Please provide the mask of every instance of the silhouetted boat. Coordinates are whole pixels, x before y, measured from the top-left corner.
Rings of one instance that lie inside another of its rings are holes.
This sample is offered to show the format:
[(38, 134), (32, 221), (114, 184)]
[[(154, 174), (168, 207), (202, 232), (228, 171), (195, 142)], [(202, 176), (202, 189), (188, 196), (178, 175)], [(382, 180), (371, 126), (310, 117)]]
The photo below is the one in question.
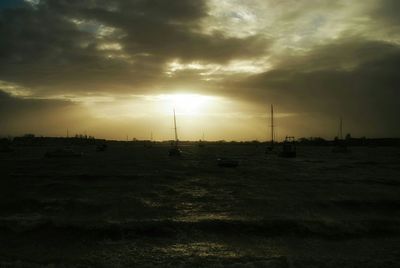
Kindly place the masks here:
[(60, 148), (62, 149), (58, 149), (46, 153), (45, 156), (49, 158), (77, 158), (82, 156), (84, 154), (81, 152), (76, 152), (73, 150), (69, 148)]
[(9, 153), (14, 151), (14, 150), (11, 146), (11, 141), (5, 138), (1, 139), (0, 140), (0, 153)]
[(337, 144), (339, 145), (335, 145), (335, 146), (332, 150), (332, 152), (337, 153), (348, 153), (349, 151), (349, 150), (345, 144)]
[(274, 149), (274, 140), (275, 136), (274, 129), (274, 114), (273, 105), (271, 105), (271, 135), (271, 139), (270, 146), (267, 147), (265, 152), (266, 154), (270, 154), (273, 153)]
[(10, 153), (14, 151), (12, 147), (8, 145), (2, 145), (4, 146), (0, 146), (0, 153)]
[(107, 147), (107, 144), (103, 143), (104, 144), (98, 144), (96, 147), (96, 151), (101, 152), (102, 152), (106, 151)]
[(226, 158), (218, 158), (217, 161), (218, 166), (222, 167), (233, 168), (234, 168), (239, 166), (239, 161), (234, 159)]
[(176, 118), (175, 109), (173, 110), (174, 116), (174, 127), (175, 139), (173, 143), (172, 148), (170, 148), (169, 152), (169, 156), (175, 156), (173, 157), (181, 156), (182, 151), (179, 149), (178, 144), (178, 135), (177, 131)]
[(11, 142), (7, 139), (0, 139), (0, 153), (9, 153), (14, 152), (14, 150), (11, 146)]
[(206, 146), (205, 145), (204, 141), (205, 141), (204, 137), (204, 133), (203, 131), (202, 139), (200, 139), (198, 143), (198, 147), (202, 148)]
[(297, 155), (295, 138), (293, 137), (286, 137), (285, 140), (282, 145), (282, 150), (279, 154), (280, 157), (291, 158), (295, 158)]
[(348, 153), (349, 151), (348, 147), (347, 146), (346, 140), (343, 139), (343, 126), (342, 117), (340, 117), (339, 130), (339, 137), (335, 139), (335, 142), (334, 147), (332, 150), (332, 152), (337, 153)]
[(153, 134), (151, 131), (150, 140), (148, 141), (146, 141), (144, 146), (147, 148), (152, 148), (153, 146)]
[(181, 156), (182, 152), (178, 147), (173, 147), (171, 148), (170, 148), (169, 152), (169, 156)]
[(153, 147), (153, 145), (151, 141), (146, 141), (144, 147), (149, 149)]

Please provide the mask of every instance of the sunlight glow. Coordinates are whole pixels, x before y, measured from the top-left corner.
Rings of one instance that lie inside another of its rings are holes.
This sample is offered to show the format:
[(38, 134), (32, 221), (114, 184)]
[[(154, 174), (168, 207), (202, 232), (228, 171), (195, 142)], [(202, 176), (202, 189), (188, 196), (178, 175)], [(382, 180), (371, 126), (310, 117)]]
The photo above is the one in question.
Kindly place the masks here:
[(240, 73), (245, 74), (255, 74), (265, 72), (271, 69), (272, 65), (269, 61), (269, 56), (265, 57), (261, 57), (256, 60), (233, 60), (228, 63), (224, 65), (216, 64), (204, 63), (196, 61), (188, 63), (183, 63), (178, 60), (175, 60), (167, 64), (166, 68), (166, 72), (167, 76), (172, 77), (178, 72), (188, 70), (192, 71), (196, 71), (200, 76), (204, 76), (210, 78), (214, 75), (219, 75), (236, 74)]
[(76, 18), (71, 17), (73, 18), (67, 18), (69, 21), (76, 25), (77, 28), (81, 31), (93, 34), (98, 38), (102, 38), (109, 37), (118, 32), (118, 29), (101, 23), (99, 21)]
[(37, 6), (40, 2), (40, 0), (24, 0), (25, 2), (33, 6)]
[(32, 94), (32, 92), (28, 89), (22, 86), (9, 82), (1, 80), (0, 81), (0, 91), (6, 92), (8, 94), (12, 96), (23, 97), (30, 97)]
[(163, 112), (170, 113), (171, 109), (175, 108), (178, 114), (196, 116), (200, 115), (210, 109), (212, 105), (215, 105), (216, 97), (202, 95), (196, 94), (167, 94), (155, 96), (153, 100), (160, 102), (162, 106)]
[(100, 50), (117, 50), (117, 51), (122, 49), (122, 47), (119, 43), (115, 42), (113, 43), (105, 43), (98, 45), (97, 49)]

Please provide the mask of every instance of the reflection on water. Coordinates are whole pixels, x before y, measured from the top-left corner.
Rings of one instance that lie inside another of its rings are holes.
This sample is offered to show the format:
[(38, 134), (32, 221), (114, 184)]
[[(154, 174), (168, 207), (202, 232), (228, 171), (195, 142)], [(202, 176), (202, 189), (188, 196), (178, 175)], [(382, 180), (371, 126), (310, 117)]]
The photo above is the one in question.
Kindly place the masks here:
[(160, 248), (160, 251), (170, 256), (179, 256), (183, 257), (188, 256), (196, 256), (205, 257), (209, 256), (228, 257), (237, 257), (241, 255), (226, 244), (217, 243), (211, 242), (195, 242), (193, 243), (183, 243), (173, 244), (166, 247)]
[[(397, 264), (400, 228), (399, 221), (399, 157), (397, 148), (354, 148), (351, 155), (332, 155), (330, 148), (301, 148), (297, 160), (284, 160), (265, 155), (262, 147), (232, 145), (210, 145), (200, 152), (197, 146), (186, 146), (187, 155), (178, 161), (168, 159), (166, 146), (154, 146), (150, 151), (143, 147), (112, 145), (103, 155), (87, 150), (86, 157), (66, 163), (41, 158), (47, 148), (20, 148), (20, 156), (4, 155), (0, 185), (0, 248), (7, 248), (7, 256), (46, 264), (56, 260), (62, 264), (71, 259), (96, 267), (140, 267), (149, 264), (153, 267), (326, 267), (360, 267), (362, 262), (372, 263), (370, 267), (395, 267), (382, 262), (387, 260)], [(236, 170), (219, 169), (214, 161), (219, 152), (232, 156), (242, 156), (243, 164)], [(326, 260), (330, 260), (329, 265), (324, 265)]]

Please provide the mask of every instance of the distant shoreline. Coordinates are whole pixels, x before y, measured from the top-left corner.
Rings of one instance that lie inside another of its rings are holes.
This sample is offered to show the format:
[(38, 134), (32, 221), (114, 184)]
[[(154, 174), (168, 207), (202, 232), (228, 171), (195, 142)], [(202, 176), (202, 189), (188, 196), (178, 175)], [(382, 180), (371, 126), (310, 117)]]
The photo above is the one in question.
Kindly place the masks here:
[[(142, 145), (150, 143), (163, 145), (172, 143), (172, 140), (155, 141), (147, 140), (141, 140), (135, 139), (126, 141), (120, 140), (114, 140), (98, 139), (94, 137), (81, 135), (72, 137), (49, 137), (35, 136), (33, 134), (17, 137), (0, 138), (0, 144), (25, 145), (57, 145), (64, 144), (87, 145), (93, 145), (101, 143), (110, 143), (133, 144)], [(366, 138), (348, 138), (343, 141), (349, 146), (400, 146), (400, 138)], [(328, 140), (321, 138), (300, 138), (296, 139), (297, 145), (312, 146), (334, 146), (338, 140)], [(227, 141), (223, 140), (213, 141), (202, 140), (201, 143), (212, 145), (224, 144), (241, 145), (265, 145), (270, 144), (270, 141), (260, 141), (256, 140), (252, 141)], [(194, 145), (199, 143), (201, 141), (196, 141), (182, 140), (184, 141), (179, 141), (181, 145)], [(283, 142), (274, 142), (277, 144), (281, 144)]]

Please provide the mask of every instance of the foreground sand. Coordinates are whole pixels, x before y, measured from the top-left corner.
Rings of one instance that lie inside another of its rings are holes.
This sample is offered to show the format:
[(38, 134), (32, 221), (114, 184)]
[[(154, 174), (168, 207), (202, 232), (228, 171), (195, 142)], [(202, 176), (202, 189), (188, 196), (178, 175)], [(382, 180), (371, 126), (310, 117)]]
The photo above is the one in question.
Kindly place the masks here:
[[(264, 156), (264, 147), (248, 146), (217, 145), (200, 148), (193, 146), (184, 147), (184, 156), (180, 159), (172, 159), (167, 156), (168, 147), (158, 146), (148, 149), (141, 146), (115, 144), (105, 152), (96, 152), (94, 147), (76, 147), (85, 152), (84, 157), (76, 159), (47, 159), (43, 157), (48, 147), (19, 147), (12, 153), (0, 153), (0, 267), (42, 267), (261, 267), (400, 267), (400, 148), (352, 148), (351, 154), (332, 154), (331, 148), (300, 147), (298, 159), (281, 159), (274, 156)], [(242, 163), (236, 170), (216, 167), (216, 158), (220, 155), (238, 157)]]

